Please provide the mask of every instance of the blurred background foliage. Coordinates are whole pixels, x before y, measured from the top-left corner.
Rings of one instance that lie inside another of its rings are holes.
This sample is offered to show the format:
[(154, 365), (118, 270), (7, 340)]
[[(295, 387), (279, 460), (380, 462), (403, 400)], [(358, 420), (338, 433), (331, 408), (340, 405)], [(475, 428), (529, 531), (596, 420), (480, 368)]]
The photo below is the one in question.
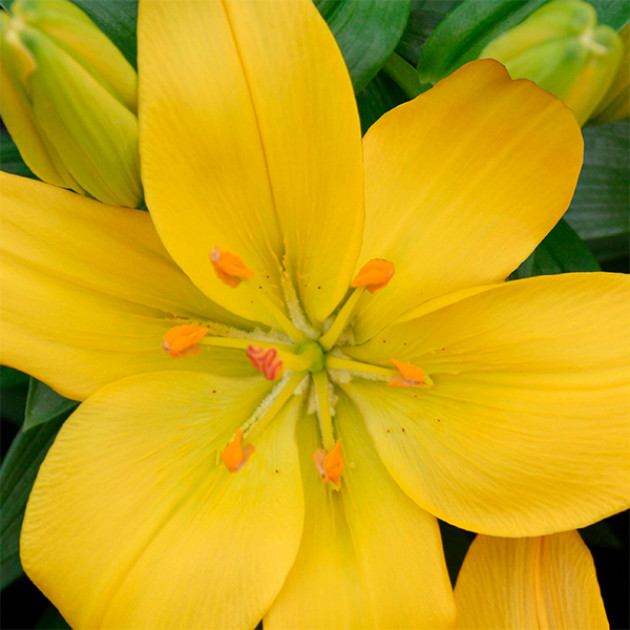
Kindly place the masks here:
[[(414, 97), (468, 61), (476, 58), (487, 43), (525, 19), (548, 0), (314, 0), (317, 7), (330, 26), (344, 55), (356, 92), (363, 131), (388, 110)], [(26, 501), (39, 466), (61, 425), (79, 403), (67, 400), (42, 383), (5, 366), (0, 367), (0, 395), (2, 422), (2, 452), (0, 510), (0, 586), (2, 590), (2, 628), (68, 628), (63, 619), (26, 577), (20, 565), (18, 551), (19, 532)], [(584, 165), (573, 201), (564, 218), (525, 262), (512, 274), (512, 278), (577, 271), (629, 271), (629, 122), (623, 121), (584, 127), (585, 151)], [(629, 513), (620, 514), (580, 531), (593, 555), (611, 628), (629, 628), (628, 603)], [(114, 42), (132, 65), (136, 66), (137, 0), (74, 0)], [(473, 534), (442, 523), (445, 551), (451, 577), (454, 581)], [(621, 31), (630, 21), (630, 3), (625, 0), (592, 0), (599, 22)], [(4, 125), (0, 129), (0, 158), (2, 170), (28, 177), (34, 177), (22, 160)], [(0, 0), (3, 8), (9, 11), (13, 0)]]

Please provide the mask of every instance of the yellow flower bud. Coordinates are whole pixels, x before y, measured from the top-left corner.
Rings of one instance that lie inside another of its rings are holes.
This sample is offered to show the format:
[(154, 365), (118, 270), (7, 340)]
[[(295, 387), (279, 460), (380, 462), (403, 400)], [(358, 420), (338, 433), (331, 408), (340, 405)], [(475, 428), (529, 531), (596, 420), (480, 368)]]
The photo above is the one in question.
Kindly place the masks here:
[(505, 65), (513, 79), (524, 78), (532, 80), (564, 101), (575, 113), (581, 125), (585, 123), (603, 98), (611, 85), (621, 61), (623, 45), (619, 36), (613, 29), (605, 25), (598, 25), (596, 11), (591, 5), (580, 0), (561, 0), (548, 3), (532, 13), (528, 18), (487, 45), (481, 53), (480, 58), (494, 58)]
[(109, 204), (136, 207), (142, 200), (139, 166), (137, 108), (136, 94), (137, 80), (136, 72), (115, 46), (78, 7), (67, 0), (16, 0), (12, 6), (12, 14), (0, 13), (0, 113), (25, 162), (38, 177), (51, 184), (73, 190)]

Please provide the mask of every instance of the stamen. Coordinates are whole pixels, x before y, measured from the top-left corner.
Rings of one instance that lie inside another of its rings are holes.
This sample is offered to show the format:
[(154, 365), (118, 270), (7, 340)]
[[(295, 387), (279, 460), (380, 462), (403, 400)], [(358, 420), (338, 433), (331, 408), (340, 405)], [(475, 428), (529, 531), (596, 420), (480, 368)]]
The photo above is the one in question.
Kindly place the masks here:
[(278, 357), (278, 351), (274, 348), (265, 349), (259, 346), (250, 345), (247, 349), (247, 357), (255, 368), (262, 373), (267, 380), (276, 380), (281, 377), (283, 369), (283, 363)]
[(193, 355), (198, 355), (201, 349), (200, 340), (209, 332), (208, 328), (191, 325), (182, 325), (171, 328), (163, 338), (162, 345), (164, 350), (173, 358), (181, 358)]
[(384, 259), (372, 259), (365, 264), (351, 283), (355, 290), (342, 307), (330, 329), (318, 340), (324, 351), (330, 351), (347, 325), (363, 292), (366, 288), (372, 295), (376, 290), (386, 287), (394, 273), (394, 267), (392, 263)]
[(241, 282), (243, 278), (249, 278), (255, 275), (254, 271), (249, 268), (242, 260), (239, 256), (228, 251), (221, 251), (217, 245), (214, 250), (209, 255), (211, 261), (219, 279), (227, 285), (233, 288), (237, 287)]
[(242, 444), (242, 437), (243, 433), (241, 429), (238, 429), (233, 439), (223, 450), (221, 454), (223, 462), (230, 472), (235, 472), (241, 469), (246, 463), (248, 459), (255, 450), (255, 447), (251, 445), (246, 445), (243, 449)]
[(382, 377), (383, 380), (397, 377), (400, 374), (395, 370), (375, 365), (352, 360), (345, 359), (331, 355), (327, 355), (325, 362), (326, 368), (337, 370), (343, 370), (359, 374), (369, 375), (373, 377)]
[(325, 449), (318, 449), (313, 456), (314, 461), (320, 475), (324, 483), (332, 482), (338, 489), (340, 485), (341, 477), (344, 467), (344, 459), (341, 453), (340, 439), (338, 440), (330, 452)]
[(392, 363), (401, 375), (393, 378), (388, 382), (388, 386), (393, 387), (397, 386), (402, 387), (409, 387), (418, 386), (426, 382), (426, 378), (422, 369), (414, 365), (402, 362), (395, 359), (391, 359)]
[(384, 288), (390, 281), (394, 273), (394, 264), (384, 259), (372, 259), (365, 264), (351, 283), (351, 287), (358, 287), (365, 286), (371, 294), (380, 289)]

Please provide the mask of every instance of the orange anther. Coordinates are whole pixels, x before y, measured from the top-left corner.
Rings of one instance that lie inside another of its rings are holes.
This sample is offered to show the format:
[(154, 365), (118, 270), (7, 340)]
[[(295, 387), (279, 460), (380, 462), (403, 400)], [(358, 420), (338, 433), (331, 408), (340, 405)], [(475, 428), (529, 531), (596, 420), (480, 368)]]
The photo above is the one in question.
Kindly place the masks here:
[(267, 380), (276, 380), (282, 375), (283, 367), (283, 363), (278, 357), (277, 350), (273, 348), (267, 349), (257, 346), (250, 345), (247, 349), (247, 356), (254, 367), (263, 374)]
[(341, 453), (340, 439), (329, 453), (324, 449), (318, 449), (315, 453), (313, 457), (315, 463), (318, 471), (324, 483), (333, 482), (336, 486), (340, 485), (341, 476), (344, 468), (344, 459)]
[(426, 378), (422, 369), (414, 365), (402, 362), (395, 359), (391, 359), (392, 364), (402, 374), (389, 380), (388, 386), (393, 387), (395, 386), (406, 387), (418, 386), (426, 382)]
[(201, 327), (193, 325), (182, 325), (171, 328), (163, 338), (162, 345), (164, 350), (168, 353), (170, 357), (179, 358), (199, 354), (201, 347), (200, 340), (209, 332), (208, 328)]
[(216, 246), (214, 251), (209, 254), (210, 259), (217, 275), (222, 282), (233, 288), (237, 287), (243, 279), (253, 277), (255, 274), (242, 260), (239, 256), (228, 251), (222, 251)]
[(248, 445), (243, 448), (242, 445), (242, 430), (238, 429), (233, 439), (223, 450), (221, 455), (224, 463), (230, 472), (235, 472), (241, 469), (246, 463), (248, 459), (255, 450), (255, 446)]
[(365, 286), (372, 295), (376, 291), (386, 286), (391, 279), (394, 273), (394, 264), (384, 259), (372, 259), (365, 264), (351, 283), (351, 287), (358, 287)]

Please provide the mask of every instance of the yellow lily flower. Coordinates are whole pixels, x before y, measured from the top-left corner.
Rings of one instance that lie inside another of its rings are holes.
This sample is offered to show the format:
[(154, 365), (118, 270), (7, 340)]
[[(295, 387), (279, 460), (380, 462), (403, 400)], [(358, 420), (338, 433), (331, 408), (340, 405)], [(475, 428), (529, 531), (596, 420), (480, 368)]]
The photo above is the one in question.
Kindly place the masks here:
[(362, 139), (351, 83), (333, 36), (310, 2), (141, 2), (139, 15), (140, 143), (147, 212), (111, 207), (38, 182), (2, 176), (2, 362), (33, 374), (66, 396), (85, 401), (66, 422), (42, 466), (27, 507), (20, 551), (25, 571), (76, 628), (253, 628), (262, 617), (266, 628), (448, 628), (455, 623), (454, 603), (435, 515), (461, 527), (499, 536), (537, 536), (590, 523), (628, 507), (628, 277), (600, 272), (502, 282), (544, 237), (568, 206), (581, 164), (582, 138), (574, 116), (561, 102), (528, 81), (511, 81), (502, 65), (490, 60), (471, 63), (416, 99), (386, 114)]
[(458, 629), (464, 630), (603, 630), (609, 627), (592, 557), (577, 531), (569, 531), (547, 536), (515, 539), (479, 536), (473, 541), (458, 576), (455, 593), (458, 610)]

